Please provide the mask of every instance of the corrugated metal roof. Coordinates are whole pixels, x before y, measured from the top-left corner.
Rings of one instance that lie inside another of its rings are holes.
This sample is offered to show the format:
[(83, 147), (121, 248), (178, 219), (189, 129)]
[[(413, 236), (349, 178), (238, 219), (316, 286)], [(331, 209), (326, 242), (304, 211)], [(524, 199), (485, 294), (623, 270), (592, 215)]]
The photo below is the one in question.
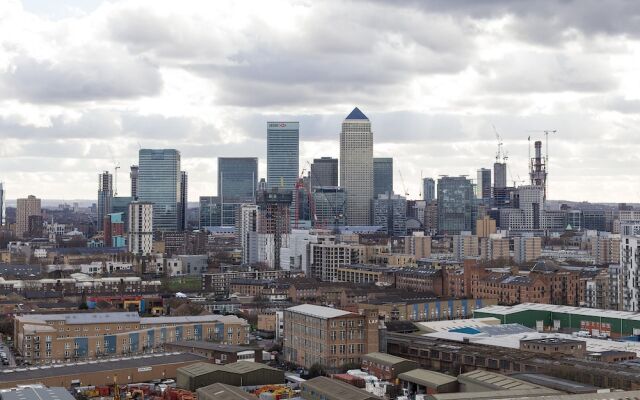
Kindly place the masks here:
[(302, 314), (319, 318), (325, 319), (338, 317), (346, 315), (353, 314), (350, 312), (333, 308), (314, 305), (308, 304), (300, 305), (288, 308), (287, 311), (291, 311)]
[(452, 376), (433, 371), (422, 369), (415, 369), (410, 371), (399, 374), (398, 377), (401, 380), (414, 383), (432, 388), (457, 382), (457, 378)]
[(363, 356), (364, 359), (371, 360), (390, 365), (392, 365), (407, 361), (409, 360), (399, 357), (384, 353), (377, 352), (373, 352), (367, 354)]

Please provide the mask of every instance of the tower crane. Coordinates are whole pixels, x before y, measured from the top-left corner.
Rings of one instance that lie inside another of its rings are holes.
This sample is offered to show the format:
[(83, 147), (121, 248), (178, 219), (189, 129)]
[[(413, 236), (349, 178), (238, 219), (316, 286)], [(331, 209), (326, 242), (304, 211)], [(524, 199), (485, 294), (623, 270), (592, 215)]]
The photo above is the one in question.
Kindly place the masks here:
[(403, 189), (403, 190), (405, 197), (408, 197), (409, 195), (409, 193), (406, 187), (404, 179), (401, 171), (399, 171), (399, 174), (400, 176)]

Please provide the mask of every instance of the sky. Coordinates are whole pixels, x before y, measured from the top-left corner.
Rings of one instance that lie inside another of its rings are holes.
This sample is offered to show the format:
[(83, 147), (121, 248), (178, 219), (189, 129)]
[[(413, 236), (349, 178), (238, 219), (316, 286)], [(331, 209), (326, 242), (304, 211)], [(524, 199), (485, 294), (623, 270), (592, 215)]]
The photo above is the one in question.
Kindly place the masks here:
[(510, 183), (527, 181), (528, 140), (544, 140), (543, 130), (556, 130), (549, 137), (549, 198), (599, 202), (640, 202), (640, 19), (640, 1), (590, 0), (535, 1), (497, 0), (250, 1), (68, 0), (3, 0), (0, 4), (0, 178), (10, 199), (32, 194), (49, 199), (97, 199), (98, 174), (119, 165), (118, 194), (129, 195), (128, 166), (137, 163), (138, 148), (176, 148), (182, 153), (182, 169), (189, 173), (189, 201), (196, 201), (199, 195), (215, 195), (217, 156), (259, 156), (261, 177), (266, 175), (266, 121), (296, 120), (301, 122), (301, 171), (314, 157), (338, 156), (340, 123), (356, 105), (370, 118), (374, 135), (374, 156), (394, 158), (394, 191), (419, 198), (421, 177), (445, 175), (475, 175), (478, 168), (490, 168), (495, 160), (499, 133), (508, 156)]

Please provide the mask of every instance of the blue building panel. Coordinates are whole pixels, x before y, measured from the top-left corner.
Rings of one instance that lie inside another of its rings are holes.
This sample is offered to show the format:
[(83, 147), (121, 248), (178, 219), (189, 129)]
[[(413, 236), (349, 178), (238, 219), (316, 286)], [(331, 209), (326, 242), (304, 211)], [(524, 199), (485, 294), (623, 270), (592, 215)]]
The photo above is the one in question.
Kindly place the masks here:
[(151, 348), (153, 348), (155, 345), (155, 330), (151, 330), (153, 329), (147, 331), (147, 346)]
[(183, 327), (181, 326), (177, 326), (175, 329), (175, 331), (176, 341), (180, 341), (183, 340)]
[(194, 327), (194, 340), (202, 340), (203, 335), (202, 334), (202, 325), (200, 324), (195, 324)]
[(105, 336), (104, 337), (104, 344), (105, 344), (104, 348), (106, 353), (111, 354), (116, 354), (117, 339), (115, 335), (107, 335)]
[(75, 351), (75, 356), (78, 357), (86, 357), (88, 354), (88, 338), (87, 338), (79, 337), (81, 338), (76, 338), (74, 339)]
[(130, 351), (134, 352), (138, 352), (140, 350), (139, 333), (130, 333), (129, 336), (130, 347)]

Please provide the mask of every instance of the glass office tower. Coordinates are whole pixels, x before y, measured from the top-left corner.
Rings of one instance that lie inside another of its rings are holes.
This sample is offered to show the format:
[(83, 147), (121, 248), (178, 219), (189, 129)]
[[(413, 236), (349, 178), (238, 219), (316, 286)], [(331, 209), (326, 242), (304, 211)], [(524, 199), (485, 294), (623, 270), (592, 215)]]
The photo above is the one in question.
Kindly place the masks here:
[(252, 157), (238, 158), (218, 157), (218, 194), (221, 205), (221, 226), (235, 226), (236, 218), (236, 211), (239, 205), (247, 203), (255, 204), (255, 199), (258, 182), (258, 158)]
[(174, 149), (139, 149), (138, 198), (141, 202), (148, 202), (153, 203), (153, 231), (179, 231), (179, 214), (181, 175), (180, 166), (180, 152)]

